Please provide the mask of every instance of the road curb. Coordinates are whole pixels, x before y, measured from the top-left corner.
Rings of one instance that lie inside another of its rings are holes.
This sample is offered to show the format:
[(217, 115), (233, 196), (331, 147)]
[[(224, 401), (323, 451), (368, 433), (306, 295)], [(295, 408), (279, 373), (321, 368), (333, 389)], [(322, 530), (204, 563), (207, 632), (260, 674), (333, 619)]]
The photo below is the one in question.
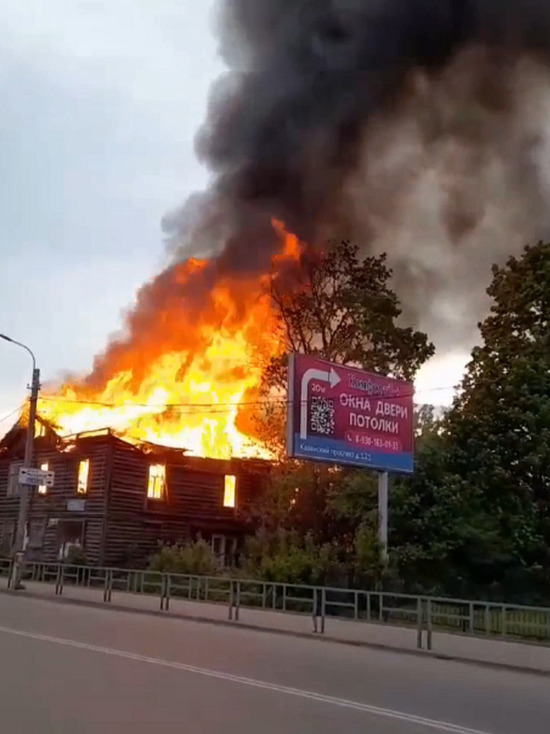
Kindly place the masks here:
[(538, 677), (550, 677), (550, 670), (540, 668), (488, 661), (432, 651), (393, 646), (380, 643), (350, 640), (314, 633), (301, 632), (261, 626), (234, 620), (213, 619), (202, 616), (150, 609), (140, 609), (110, 602), (107, 606), (104, 602), (46, 595), (30, 591), (14, 591), (10, 589), (0, 589), (0, 594), (13, 597), (34, 599), (56, 604), (71, 605), (116, 612), (176, 620), (180, 620), (253, 631), (296, 638), (313, 640), (324, 643), (337, 644), (417, 657), (424, 657), (492, 669), (534, 675)]

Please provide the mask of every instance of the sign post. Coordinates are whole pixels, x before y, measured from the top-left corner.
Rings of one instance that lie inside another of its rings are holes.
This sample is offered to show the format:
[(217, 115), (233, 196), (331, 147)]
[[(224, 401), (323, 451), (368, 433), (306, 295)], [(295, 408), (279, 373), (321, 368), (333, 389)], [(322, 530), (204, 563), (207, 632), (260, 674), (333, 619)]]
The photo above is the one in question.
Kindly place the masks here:
[(378, 507), (379, 529), (378, 538), (381, 551), (382, 562), (385, 566), (388, 561), (388, 517), (389, 505), (388, 500), (389, 480), (389, 476), (388, 472), (378, 472)]
[(379, 540), (385, 562), (387, 558), (388, 536), (388, 495), (389, 473), (411, 474), (414, 469), (413, 399), (414, 389), (411, 383), (328, 362), (311, 356), (295, 354), (289, 357), (289, 402), (287, 426), (287, 450), (289, 457), (352, 466), (377, 471), (379, 496)]

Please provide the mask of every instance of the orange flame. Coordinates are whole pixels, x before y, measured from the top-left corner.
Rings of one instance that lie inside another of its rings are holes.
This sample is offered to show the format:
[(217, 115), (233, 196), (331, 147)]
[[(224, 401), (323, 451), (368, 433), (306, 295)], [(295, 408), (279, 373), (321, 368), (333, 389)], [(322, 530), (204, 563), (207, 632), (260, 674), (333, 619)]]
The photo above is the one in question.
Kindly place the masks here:
[[(276, 335), (276, 322), (267, 286), (269, 273), (260, 277), (222, 276), (196, 304), (182, 302), (181, 288), (191, 288), (206, 275), (213, 261), (191, 259), (165, 272), (140, 292), (136, 306), (127, 319), (130, 333), (122, 342), (112, 344), (96, 362), (95, 369), (86, 380), (69, 384), (41, 398), (38, 412), (64, 436), (108, 427), (131, 442), (145, 441), (185, 449), (191, 454), (213, 458), (246, 457), (269, 457), (269, 451), (254, 434), (254, 415), (259, 409), (259, 392), (263, 367), (270, 358), (282, 353), (286, 345)], [(285, 263), (299, 260), (303, 245), (278, 222), (274, 222), (281, 248), (271, 261), (275, 274)]]

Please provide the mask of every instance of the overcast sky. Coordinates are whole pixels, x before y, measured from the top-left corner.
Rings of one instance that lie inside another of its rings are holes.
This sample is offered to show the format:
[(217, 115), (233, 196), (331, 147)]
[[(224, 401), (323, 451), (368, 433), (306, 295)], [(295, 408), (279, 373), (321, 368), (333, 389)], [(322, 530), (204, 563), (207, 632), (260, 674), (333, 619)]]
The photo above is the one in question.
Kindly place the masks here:
[[(164, 213), (182, 201), (193, 189), (203, 187), (207, 176), (194, 157), (193, 138), (203, 118), (209, 86), (222, 69), (212, 32), (212, 0), (195, 0), (46, 0), (0, 0), (0, 94), (3, 102), (0, 123), (0, 330), (33, 346), (46, 379), (65, 369), (86, 370), (94, 354), (105, 345), (106, 337), (120, 325), (120, 311), (130, 303), (137, 287), (163, 265), (163, 252), (160, 220)], [(29, 367), (25, 353), (0, 341), (0, 419), (23, 400)]]
[[(163, 250), (160, 220), (164, 214), (206, 183), (207, 176), (194, 157), (193, 138), (204, 117), (209, 86), (223, 69), (213, 35), (213, 0), (0, 0), (0, 91), (3, 111), (0, 120), (0, 331), (29, 344), (36, 352), (44, 379), (50, 379), (64, 370), (86, 371), (95, 353), (104, 347), (107, 336), (121, 325), (120, 312), (131, 303), (135, 289), (163, 266)], [(23, 402), (31, 366), (24, 352), (0, 341), (0, 419)], [(428, 371), (427, 378), (441, 385), (452, 384), (459, 376), (455, 365), (446, 370)], [(0, 423), (0, 434), (10, 426)]]

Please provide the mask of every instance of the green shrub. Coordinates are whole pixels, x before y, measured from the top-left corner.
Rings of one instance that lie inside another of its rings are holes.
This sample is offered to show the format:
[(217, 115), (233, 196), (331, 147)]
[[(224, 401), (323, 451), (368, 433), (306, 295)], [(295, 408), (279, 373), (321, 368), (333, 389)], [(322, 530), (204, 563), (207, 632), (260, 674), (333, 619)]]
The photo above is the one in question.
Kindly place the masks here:
[(219, 575), (219, 568), (215, 557), (209, 544), (202, 539), (182, 545), (161, 546), (156, 554), (150, 558), (148, 566), (149, 570), (182, 574), (199, 575)]
[(311, 535), (300, 538), (296, 533), (281, 530), (273, 534), (259, 533), (247, 541), (243, 556), (242, 573), (245, 577), (274, 582), (319, 585), (329, 583), (341, 574), (341, 568), (337, 556), (337, 549), (330, 544), (316, 545)]
[(87, 565), (87, 561), (84, 550), (81, 548), (76, 546), (72, 546), (69, 550), (64, 562), (68, 566), (83, 566)]

